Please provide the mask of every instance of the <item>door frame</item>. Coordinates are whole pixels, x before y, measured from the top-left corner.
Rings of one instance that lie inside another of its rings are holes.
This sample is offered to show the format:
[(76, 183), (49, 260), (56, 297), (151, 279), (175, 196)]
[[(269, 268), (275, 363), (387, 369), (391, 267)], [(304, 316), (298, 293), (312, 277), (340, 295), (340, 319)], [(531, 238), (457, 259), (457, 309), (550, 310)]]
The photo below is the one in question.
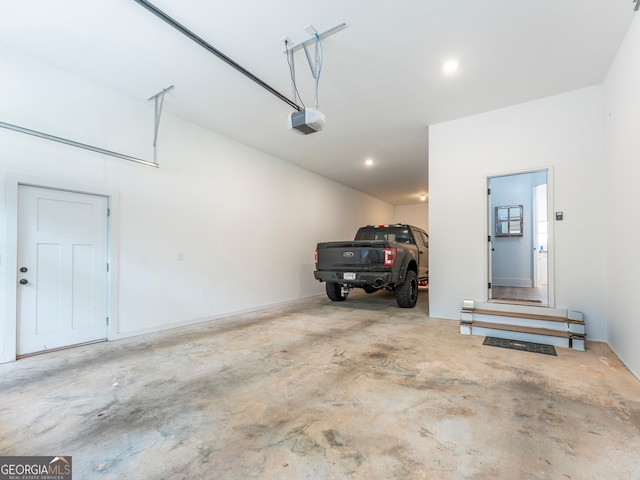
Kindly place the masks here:
[(485, 245), (485, 252), (484, 301), (488, 303), (491, 299), (490, 290), (487, 286), (492, 279), (491, 263), (492, 259), (491, 250), (492, 242), (486, 240), (487, 236), (492, 239), (491, 222), (491, 200), (490, 195), (487, 195), (487, 189), (491, 178), (532, 173), (543, 171), (547, 171), (547, 201), (548, 235), (547, 268), (548, 281), (547, 285), (548, 297), (548, 305), (539, 306), (542, 308), (555, 308), (555, 258), (554, 225), (555, 225), (553, 212), (554, 208), (554, 172), (553, 165), (549, 165), (536, 168), (499, 172), (495, 173), (485, 174), (483, 190), (485, 194), (486, 208), (484, 209), (485, 213), (485, 223), (487, 230), (485, 238), (483, 242)]
[(119, 193), (113, 190), (99, 187), (76, 184), (56, 179), (46, 179), (20, 175), (8, 174), (5, 181), (6, 211), (6, 227), (5, 298), (4, 321), (0, 326), (0, 330), (3, 341), (0, 345), (0, 363), (15, 361), (17, 352), (17, 324), (18, 320), (17, 309), (17, 289), (18, 221), (18, 194), (20, 186), (28, 186), (97, 196), (106, 197), (110, 215), (107, 220), (107, 260), (109, 264), (109, 271), (107, 275), (107, 315), (109, 319), (107, 327), (107, 341), (117, 337), (118, 325), (118, 308), (119, 248), (118, 242), (119, 234), (118, 217), (119, 219)]

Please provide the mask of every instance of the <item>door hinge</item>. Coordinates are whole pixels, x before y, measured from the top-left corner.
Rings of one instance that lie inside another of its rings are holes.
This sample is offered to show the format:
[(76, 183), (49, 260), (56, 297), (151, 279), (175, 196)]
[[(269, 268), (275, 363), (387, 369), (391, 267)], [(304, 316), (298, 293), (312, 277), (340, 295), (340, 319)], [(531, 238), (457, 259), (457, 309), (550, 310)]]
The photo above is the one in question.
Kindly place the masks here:
[(110, 266), (108, 262), (106, 265), (106, 271), (109, 272), (110, 270)]
[(110, 208), (107, 208), (107, 217), (110, 217)]
[(491, 194), (491, 190), (489, 187), (487, 190), (487, 194), (490, 195)]
[(491, 242), (491, 237), (489, 234), (488, 238), (488, 242)]
[(108, 326), (109, 324), (109, 317), (106, 317), (107, 323)]
[(488, 285), (488, 289), (491, 289), (492, 287), (492, 285), (489, 281)]

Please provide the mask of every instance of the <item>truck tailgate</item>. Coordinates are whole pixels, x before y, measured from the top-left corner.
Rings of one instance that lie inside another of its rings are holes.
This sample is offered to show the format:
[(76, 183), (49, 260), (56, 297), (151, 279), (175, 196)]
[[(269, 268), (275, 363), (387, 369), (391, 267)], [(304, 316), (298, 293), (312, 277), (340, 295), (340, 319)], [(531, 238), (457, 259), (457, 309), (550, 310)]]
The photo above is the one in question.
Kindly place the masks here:
[(387, 245), (386, 241), (348, 241), (326, 242), (318, 244), (318, 270), (346, 271), (355, 267), (359, 270), (364, 271), (371, 269), (375, 269), (384, 268), (384, 249)]

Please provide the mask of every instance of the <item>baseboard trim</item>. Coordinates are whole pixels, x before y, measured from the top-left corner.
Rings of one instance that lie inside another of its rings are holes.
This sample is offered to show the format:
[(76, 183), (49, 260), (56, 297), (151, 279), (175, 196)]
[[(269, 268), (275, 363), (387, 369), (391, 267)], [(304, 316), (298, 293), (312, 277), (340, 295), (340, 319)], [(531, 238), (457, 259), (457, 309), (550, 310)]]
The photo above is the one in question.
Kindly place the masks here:
[(147, 328), (128, 331), (120, 331), (116, 334), (108, 338), (109, 341), (113, 341), (154, 333), (213, 321), (230, 318), (246, 314), (253, 313), (274, 308), (290, 306), (306, 302), (312, 299), (325, 296), (321, 294), (318, 294), (285, 301), (226, 312), (210, 316), (184, 320)]

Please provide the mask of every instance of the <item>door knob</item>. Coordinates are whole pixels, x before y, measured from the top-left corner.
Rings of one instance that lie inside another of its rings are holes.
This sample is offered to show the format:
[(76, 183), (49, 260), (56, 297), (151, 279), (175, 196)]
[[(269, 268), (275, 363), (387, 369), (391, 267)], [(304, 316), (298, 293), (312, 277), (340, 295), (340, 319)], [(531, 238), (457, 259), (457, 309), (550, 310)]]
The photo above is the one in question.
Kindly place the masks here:
[(26, 267), (21, 267), (19, 271), (23, 273), (24, 273), (28, 272), (28, 268)]
[(22, 279), (18, 282), (22, 285), (25, 285), (29, 283), (27, 279)]

